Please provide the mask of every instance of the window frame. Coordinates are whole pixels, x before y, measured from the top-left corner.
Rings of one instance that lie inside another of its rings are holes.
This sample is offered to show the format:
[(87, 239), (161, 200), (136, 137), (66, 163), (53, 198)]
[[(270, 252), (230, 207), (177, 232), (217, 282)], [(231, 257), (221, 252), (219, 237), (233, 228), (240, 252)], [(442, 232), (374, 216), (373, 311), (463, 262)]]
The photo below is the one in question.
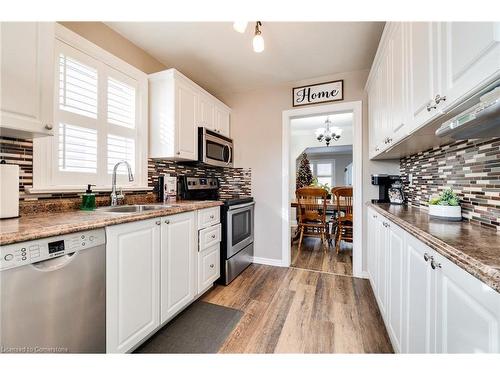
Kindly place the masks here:
[[(55, 27), (54, 74), (54, 124), (55, 134), (58, 134), (59, 121), (58, 117), (59, 107), (59, 55), (68, 45), (70, 53), (81, 54), (87, 61), (92, 60), (97, 64), (98, 72), (98, 118), (95, 123), (104, 121), (107, 127), (105, 134), (98, 137), (98, 148), (101, 155), (106, 154), (107, 134), (122, 136), (136, 132), (136, 160), (134, 180), (131, 184), (124, 174), (117, 176), (117, 183), (125, 190), (151, 190), (148, 184), (148, 75), (143, 72), (61, 25), (56, 23)], [(57, 135), (53, 137), (36, 138), (33, 142), (33, 187), (26, 189), (28, 193), (63, 192), (80, 192), (89, 183), (96, 184), (95, 191), (106, 191), (111, 190), (111, 177), (107, 169), (107, 157), (104, 163), (104, 169), (98, 167), (98, 173), (94, 175), (89, 175), (88, 181), (82, 179), (80, 175), (76, 174), (78, 183), (69, 185), (63, 182), (69, 179), (71, 172), (60, 172), (58, 168), (58, 156), (56, 150), (59, 139)], [(135, 130), (107, 123), (107, 93), (108, 77), (136, 87), (136, 125)], [(71, 125), (78, 126), (78, 122)], [(61, 175), (67, 174), (65, 178)]]
[[(311, 168), (312, 166), (311, 171), (313, 175), (313, 177), (318, 178), (318, 179), (322, 177), (329, 177), (330, 179), (329, 187), (331, 188), (335, 186), (336, 186), (336, 170), (335, 159), (323, 158), (325, 159), (319, 158), (311, 158), (310, 160)], [(317, 172), (317, 164), (330, 164), (331, 166), (331, 174), (329, 175), (318, 175)]]

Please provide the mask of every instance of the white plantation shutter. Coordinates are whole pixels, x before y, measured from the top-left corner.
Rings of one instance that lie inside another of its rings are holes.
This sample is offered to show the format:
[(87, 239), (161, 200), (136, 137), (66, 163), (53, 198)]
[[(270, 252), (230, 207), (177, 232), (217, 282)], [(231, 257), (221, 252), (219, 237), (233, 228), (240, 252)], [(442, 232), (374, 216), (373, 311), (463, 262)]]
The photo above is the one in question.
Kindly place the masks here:
[[(115, 164), (120, 161), (123, 160), (127, 161), (131, 166), (132, 172), (135, 173), (135, 140), (132, 138), (127, 138), (110, 134), (107, 138), (108, 166), (108, 173), (112, 174)], [(126, 168), (119, 168), (117, 171), (118, 174), (127, 174)]]
[(135, 112), (136, 90), (135, 88), (112, 78), (108, 78), (108, 88), (107, 92), (108, 106), (107, 114), (109, 123), (130, 128), (135, 128)]
[(58, 130), (59, 134), (58, 153), (58, 165), (60, 171), (90, 173), (97, 173), (97, 130), (61, 123)]
[(117, 181), (120, 186), (147, 187), (147, 104), (147, 75), (99, 49), (94, 56), (86, 51), (93, 51), (87, 40), (78, 49), (56, 39), (56, 58), (58, 62), (55, 79), (58, 96), (54, 116), (55, 127), (53, 136), (43, 140), (35, 140), (35, 153), (40, 156), (34, 160), (34, 190), (40, 189), (69, 190), (75, 188), (81, 189), (87, 184), (95, 184), (99, 187), (109, 187), (111, 183), (111, 175), (115, 164), (124, 159), (131, 165), (134, 176), (134, 182), (128, 182), (126, 167), (120, 167), (117, 171), (119, 175)]
[(94, 118), (97, 118), (97, 99), (98, 79), (97, 70), (70, 57), (63, 53), (59, 53), (59, 109)]

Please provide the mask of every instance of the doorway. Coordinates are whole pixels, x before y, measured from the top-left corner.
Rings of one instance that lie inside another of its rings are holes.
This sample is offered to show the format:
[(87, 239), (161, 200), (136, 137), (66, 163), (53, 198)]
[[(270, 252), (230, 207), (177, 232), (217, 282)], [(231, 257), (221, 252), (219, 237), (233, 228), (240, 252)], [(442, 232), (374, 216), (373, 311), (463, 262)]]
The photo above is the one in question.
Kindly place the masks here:
[[(324, 105), (283, 111), (283, 159), (282, 198), (283, 225), (282, 229), (283, 257), (285, 265), (350, 276), (362, 277), (362, 197), (362, 110), (360, 101)], [(327, 246), (327, 252), (323, 251), (320, 239), (313, 237), (304, 237), (300, 253), (298, 251), (298, 241), (291, 241), (297, 223), (294, 205), (297, 172), (299, 167), (297, 159), (301, 160), (306, 155), (313, 179), (312, 184), (330, 191), (333, 186), (353, 186), (353, 231), (352, 242), (341, 241), (338, 255), (334, 243)], [(318, 140), (318, 129), (324, 128), (327, 117), (331, 126), (342, 130), (338, 140), (330, 140), (328, 147), (324, 139)]]

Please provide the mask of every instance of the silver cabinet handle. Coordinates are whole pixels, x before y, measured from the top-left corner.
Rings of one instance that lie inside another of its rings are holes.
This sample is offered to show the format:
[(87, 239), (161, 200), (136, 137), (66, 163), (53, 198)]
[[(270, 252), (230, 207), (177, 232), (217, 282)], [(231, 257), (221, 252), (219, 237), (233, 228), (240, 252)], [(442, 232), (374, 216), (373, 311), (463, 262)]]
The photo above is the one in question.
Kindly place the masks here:
[(210, 215), (210, 219), (214, 219), (214, 215)]
[(156, 225), (160, 225), (161, 223), (161, 221), (159, 220), (155, 222)]
[(214, 235), (211, 236), (213, 240), (214, 239), (216, 238), (216, 237), (215, 233)]
[(432, 109), (436, 109), (437, 107), (436, 102), (433, 100), (431, 100), (427, 105), (427, 110), (429, 113)]
[(377, 218), (379, 216), (375, 215), (372, 215), (373, 218)]
[(165, 224), (169, 224), (170, 223), (169, 220), (165, 220)]
[(429, 253), (424, 253), (424, 259), (426, 262), (429, 261), (430, 257), (428, 254)]
[(437, 94), (434, 100), (436, 104), (438, 104), (442, 101), (446, 101), (446, 96), (441, 96), (438, 94)]
[(440, 268), (442, 267), (440, 263), (434, 261), (436, 260), (432, 259), (431, 262), (431, 268), (433, 269)]
[(53, 129), (53, 125), (51, 124), (46, 124), (45, 127), (45, 129), (50, 130), (52, 130)]
[(214, 264), (210, 264), (210, 268), (214, 268)]
[(175, 153), (178, 155), (180, 155), (180, 151), (179, 151)]

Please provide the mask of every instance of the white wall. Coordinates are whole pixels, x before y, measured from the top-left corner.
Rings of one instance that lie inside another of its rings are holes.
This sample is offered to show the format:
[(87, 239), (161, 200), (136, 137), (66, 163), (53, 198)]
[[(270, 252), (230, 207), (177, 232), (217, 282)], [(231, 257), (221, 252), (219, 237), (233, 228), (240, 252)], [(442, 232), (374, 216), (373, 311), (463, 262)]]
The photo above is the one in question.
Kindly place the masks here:
[[(255, 219), (255, 256), (275, 260), (281, 260), (282, 254), (281, 230), (282, 218), (281, 202), (282, 156), (282, 111), (292, 109), (291, 89), (297, 86), (339, 79), (344, 79), (345, 101), (363, 101), (363, 200), (367, 200), (376, 197), (377, 189), (370, 185), (370, 173), (399, 173), (399, 161), (373, 162), (368, 161), (367, 104), (364, 89), (369, 70), (344, 73), (265, 88), (249, 92), (236, 94), (226, 93), (221, 96), (222, 100), (232, 108), (231, 119), (231, 135), (234, 140), (235, 152), (235, 167), (252, 167), (252, 194), (256, 200)], [(362, 268), (366, 269), (366, 256)], [(362, 218), (366, 221), (366, 213)], [(363, 234), (363, 242), (367, 236)]]

